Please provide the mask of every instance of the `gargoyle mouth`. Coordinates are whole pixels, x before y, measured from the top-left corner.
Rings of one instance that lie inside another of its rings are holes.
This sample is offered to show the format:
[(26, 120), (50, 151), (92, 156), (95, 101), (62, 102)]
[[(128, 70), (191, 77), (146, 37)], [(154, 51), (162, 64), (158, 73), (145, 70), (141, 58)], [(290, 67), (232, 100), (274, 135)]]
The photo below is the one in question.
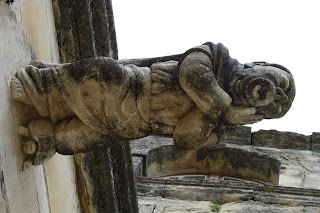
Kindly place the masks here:
[(246, 90), (245, 88), (246, 93), (246, 97), (250, 105), (257, 107), (267, 105), (273, 102), (275, 98), (276, 93), (276, 89), (273, 82), (268, 79), (264, 78), (254, 78), (256, 79), (252, 79), (246, 86)]

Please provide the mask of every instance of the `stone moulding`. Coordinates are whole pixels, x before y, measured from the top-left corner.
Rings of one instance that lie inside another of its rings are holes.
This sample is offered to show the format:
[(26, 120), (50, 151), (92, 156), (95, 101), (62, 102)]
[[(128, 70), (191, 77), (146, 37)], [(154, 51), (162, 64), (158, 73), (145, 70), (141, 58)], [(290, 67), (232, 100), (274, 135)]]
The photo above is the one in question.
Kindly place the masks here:
[(320, 190), (294, 187), (272, 186), (259, 185), (250, 183), (232, 182), (214, 182), (199, 180), (167, 180), (154, 178), (142, 177), (136, 179), (137, 185), (138, 195), (149, 196), (157, 196), (188, 200), (208, 201), (229, 202), (233, 202), (241, 200), (248, 200), (261, 201), (265, 203), (295, 206), (311, 206), (320, 207)]
[(252, 138), (252, 145), (256, 146), (260, 146), (271, 147), (282, 149), (292, 149), (307, 150), (311, 150), (311, 145), (312, 137), (310, 136), (306, 136), (301, 134), (290, 132), (282, 132), (274, 130), (260, 130), (258, 131), (253, 133)]

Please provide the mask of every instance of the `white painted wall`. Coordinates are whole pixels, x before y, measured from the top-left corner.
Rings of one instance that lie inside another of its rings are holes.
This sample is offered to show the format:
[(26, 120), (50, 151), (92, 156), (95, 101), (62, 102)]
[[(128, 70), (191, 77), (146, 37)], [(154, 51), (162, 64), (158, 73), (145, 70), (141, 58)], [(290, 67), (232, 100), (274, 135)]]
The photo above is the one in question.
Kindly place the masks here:
[(37, 59), (52, 62), (59, 62), (59, 57), (51, 0), (15, 0), (12, 5), (7, 4), (4, 0), (0, 2), (0, 178), (1, 182), (0, 203), (0, 212), (23, 213), (35, 213), (39, 212), (43, 213), (80, 212), (80, 208), (76, 190), (73, 156), (62, 156), (57, 154), (48, 162), (42, 166), (32, 167), (22, 171), (21, 146), (16, 131), (17, 125), (23, 122), (18, 112), (16, 107), (10, 98), (9, 84), (11, 78), (17, 70), (25, 66), (33, 59)]

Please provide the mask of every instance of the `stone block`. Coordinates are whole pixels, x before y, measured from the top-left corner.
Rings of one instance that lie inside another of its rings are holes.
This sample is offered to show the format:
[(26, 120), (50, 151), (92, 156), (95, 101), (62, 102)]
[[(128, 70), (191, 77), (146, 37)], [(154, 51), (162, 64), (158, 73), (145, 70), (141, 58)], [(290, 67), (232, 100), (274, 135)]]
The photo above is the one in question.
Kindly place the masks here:
[(155, 208), (156, 208), (156, 204), (140, 204), (139, 202), (139, 212), (142, 213), (153, 213)]
[(234, 132), (227, 138), (225, 142), (228, 143), (230, 143), (242, 145), (250, 145), (251, 143), (251, 127), (243, 126), (237, 126)]
[(303, 180), (303, 187), (308, 188), (312, 188), (320, 190), (320, 171), (310, 171), (312, 172), (307, 171), (306, 173), (305, 171), (305, 178)]
[(143, 157), (135, 156), (132, 157), (133, 168), (134, 176), (137, 177), (143, 176)]
[(314, 151), (320, 151), (320, 132), (313, 132), (311, 139), (311, 150)]
[(274, 212), (283, 213), (304, 212), (308, 212), (313, 213), (317, 212), (317, 208), (313, 207), (295, 206), (294, 207), (285, 205), (267, 204), (265, 202), (264, 197), (261, 198), (257, 198), (262, 201), (251, 201), (253, 200), (247, 201), (237, 202), (224, 204), (221, 209), (220, 212), (235, 213), (249, 213), (266, 212), (270, 213)]
[(144, 155), (148, 155), (149, 151), (166, 145), (173, 145), (173, 141), (172, 138), (155, 136), (150, 136), (139, 139), (130, 141), (131, 151), (132, 155), (140, 155), (138, 156)]
[[(253, 196), (253, 189), (243, 189), (232, 186), (232, 182), (227, 184), (231, 185), (230, 188), (218, 186), (214, 183), (205, 186), (194, 183), (186, 182), (181, 180), (181, 185), (175, 183), (175, 181), (167, 180), (165, 185), (163, 184), (153, 183), (145, 184), (137, 183), (137, 190), (139, 196), (152, 197), (160, 196), (166, 198), (174, 198), (179, 200), (200, 201), (215, 201), (223, 203), (226, 202), (232, 202), (242, 200), (250, 200)], [(183, 185), (184, 182), (193, 185)]]
[(303, 181), (303, 172), (300, 171), (296, 169), (282, 169), (281, 172), (279, 180), (279, 185), (283, 186), (296, 187), (302, 187)]
[(274, 130), (260, 130), (257, 132), (253, 133), (252, 140), (252, 145), (257, 146), (272, 147), (282, 149), (295, 149), (306, 150), (310, 150), (311, 142), (311, 137), (309, 136), (291, 132), (282, 132)]
[(210, 207), (211, 202), (207, 201), (198, 201), (182, 200), (166, 198), (163, 198), (159, 196), (153, 197), (148, 197), (142, 196), (140, 197), (139, 198), (139, 212), (142, 213), (180, 213), (184, 212), (193, 213), (212, 213), (212, 211)]

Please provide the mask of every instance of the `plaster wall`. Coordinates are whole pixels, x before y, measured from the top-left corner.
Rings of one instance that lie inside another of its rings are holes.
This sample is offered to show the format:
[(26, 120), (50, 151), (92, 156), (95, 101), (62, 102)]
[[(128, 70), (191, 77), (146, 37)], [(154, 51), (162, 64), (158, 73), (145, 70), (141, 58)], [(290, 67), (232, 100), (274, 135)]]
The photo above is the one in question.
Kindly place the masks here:
[(10, 98), (10, 93), (9, 86), (11, 77), (14, 75), (15, 71), (25, 66), (32, 60), (37, 59), (49, 62), (59, 62), (59, 56), (51, 0), (16, 0), (10, 5), (1, 0), (0, 3), (0, 179), (1, 183), (0, 200), (0, 212), (28, 213), (45, 212), (80, 212), (80, 206), (78, 200), (75, 181), (74, 166), (74, 161), (72, 156), (64, 156), (56, 154), (50, 161), (41, 166), (27, 168), (23, 172), (22, 167), (23, 159), (22, 157), (20, 139), (16, 131), (18, 125), (25, 125), (24, 115), (19, 114), (19, 109)]

